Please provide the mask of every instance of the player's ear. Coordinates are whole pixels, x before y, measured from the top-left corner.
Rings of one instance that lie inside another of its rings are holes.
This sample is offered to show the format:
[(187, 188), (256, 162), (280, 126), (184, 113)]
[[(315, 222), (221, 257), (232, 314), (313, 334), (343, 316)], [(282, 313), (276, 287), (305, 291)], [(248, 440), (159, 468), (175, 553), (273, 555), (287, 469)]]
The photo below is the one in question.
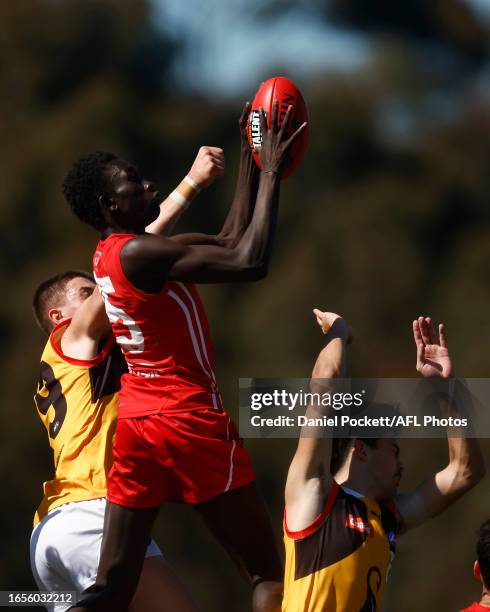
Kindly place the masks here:
[(366, 451), (366, 447), (363, 441), (359, 439), (356, 438), (354, 441), (353, 452), (357, 459), (363, 462), (367, 460), (368, 456)]
[(478, 560), (474, 561), (473, 572), (475, 578), (480, 581), (482, 581), (481, 571), (480, 569)]
[(56, 325), (57, 324), (63, 319), (63, 315), (60, 309), (58, 308), (53, 308), (48, 311), (48, 317), (50, 321)]
[(119, 208), (115, 200), (105, 194), (99, 196), (98, 201), (102, 212), (114, 212)]

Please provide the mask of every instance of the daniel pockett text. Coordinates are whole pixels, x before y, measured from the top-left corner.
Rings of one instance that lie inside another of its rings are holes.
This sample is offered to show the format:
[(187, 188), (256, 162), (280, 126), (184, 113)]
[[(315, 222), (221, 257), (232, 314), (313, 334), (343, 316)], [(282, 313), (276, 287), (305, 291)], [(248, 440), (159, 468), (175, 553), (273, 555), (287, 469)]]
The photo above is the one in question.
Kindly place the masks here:
[(288, 379), (240, 379), (240, 407), (239, 420), (240, 436), (248, 438), (292, 438), (301, 436), (370, 437), (411, 437), (430, 438), (452, 436), (477, 437), (490, 437), (490, 397), (490, 379), (336, 379), (332, 380)]

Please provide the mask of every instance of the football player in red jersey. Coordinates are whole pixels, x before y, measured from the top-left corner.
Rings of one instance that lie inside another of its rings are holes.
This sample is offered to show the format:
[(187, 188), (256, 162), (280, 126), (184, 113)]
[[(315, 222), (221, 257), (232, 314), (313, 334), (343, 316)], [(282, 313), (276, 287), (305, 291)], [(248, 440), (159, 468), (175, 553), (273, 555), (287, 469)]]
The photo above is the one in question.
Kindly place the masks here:
[[(82, 591), (95, 581), (102, 538), (107, 488), (107, 473), (112, 461), (112, 439), (116, 424), (118, 392), (122, 373), (126, 370), (123, 358), (115, 344), (102, 299), (90, 273), (77, 271), (66, 271), (43, 281), (36, 291), (33, 302), (35, 316), (40, 328), (50, 336), (42, 355), (39, 386), (35, 398), (39, 416), (46, 428), (56, 463), (54, 477), (43, 485), (44, 497), (36, 513), (30, 546), (32, 571), (40, 591)], [(169, 608), (189, 612), (198, 609), (154, 542), (148, 547), (138, 587), (129, 609), (133, 612), (163, 612)], [(201, 147), (188, 174), (202, 189), (224, 174), (224, 158), (222, 150), (215, 147)], [(167, 233), (184, 211), (183, 206), (169, 197), (161, 203), (159, 217), (146, 229), (150, 232)], [(70, 607), (71, 603), (59, 602), (47, 607), (55, 612), (62, 612)], [(153, 191), (149, 182), (145, 182), (144, 187)]]
[(490, 520), (486, 520), (481, 526), (478, 531), (477, 552), (477, 559), (474, 564), (473, 572), (476, 579), (480, 581), (482, 585), (482, 591), (481, 598), (479, 603), (475, 602), (470, 606), (460, 612), (488, 612), (490, 609), (490, 587), (486, 585), (490, 585)]
[[(103, 234), (94, 254), (94, 271), (115, 336), (125, 355), (129, 371), (122, 379), (113, 466), (108, 483), (108, 504), (99, 571), (93, 594), (75, 610), (126, 610), (137, 583), (149, 535), (160, 505), (166, 500), (195, 504), (213, 533), (235, 559), (253, 586), (253, 610), (270, 610), (280, 608), (282, 571), (270, 522), (254, 483), (255, 478), (249, 458), (230, 418), (222, 407), (213, 369), (213, 352), (204, 310), (192, 282), (222, 282), (259, 280), (266, 275), (279, 199), (279, 175), (291, 145), (307, 124), (288, 135), (291, 107), (278, 128), (278, 103), (272, 107), (270, 129), (261, 110), (262, 143), (260, 154), (262, 167), (256, 188), (254, 177), (257, 173), (245, 136), (246, 112), (242, 117), (242, 185), (241, 216), (232, 240), (226, 230), (217, 236), (184, 235), (168, 239), (146, 234), (144, 229), (156, 216), (156, 196), (143, 188), (143, 180), (134, 166), (109, 154), (81, 158), (64, 181), (65, 195), (75, 213)], [(187, 182), (176, 196), (185, 199), (193, 182)]]

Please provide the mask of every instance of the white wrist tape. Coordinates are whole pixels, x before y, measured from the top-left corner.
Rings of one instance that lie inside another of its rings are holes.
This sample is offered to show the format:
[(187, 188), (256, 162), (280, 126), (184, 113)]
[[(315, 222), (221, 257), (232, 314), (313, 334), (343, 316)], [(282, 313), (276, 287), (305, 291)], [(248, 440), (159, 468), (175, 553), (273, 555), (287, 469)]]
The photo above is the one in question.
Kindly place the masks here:
[(191, 202), (200, 191), (200, 189), (198, 185), (193, 179), (188, 176), (186, 176), (182, 181), (176, 188), (169, 196), (170, 198), (178, 204), (186, 208), (190, 205)]
[(187, 175), (183, 180), (183, 182), (185, 182), (191, 187), (192, 187), (198, 194), (201, 190), (199, 186), (191, 177)]

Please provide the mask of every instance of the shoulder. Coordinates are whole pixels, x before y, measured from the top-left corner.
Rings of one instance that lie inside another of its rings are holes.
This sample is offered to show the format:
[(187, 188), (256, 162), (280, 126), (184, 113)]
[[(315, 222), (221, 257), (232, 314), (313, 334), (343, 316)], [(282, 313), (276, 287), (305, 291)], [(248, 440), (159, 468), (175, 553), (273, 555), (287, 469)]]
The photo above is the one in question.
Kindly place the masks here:
[(56, 365), (70, 363), (70, 359), (64, 352), (62, 346), (62, 341), (66, 333), (70, 328), (72, 320), (71, 318), (58, 323), (52, 330), (49, 337), (42, 354), (41, 361), (51, 366), (55, 367)]
[(119, 260), (120, 253), (127, 243), (134, 238), (134, 234), (110, 234), (99, 241), (95, 249), (92, 260), (95, 273), (99, 273), (102, 265), (102, 270), (106, 267), (112, 265), (113, 261)]
[(51, 360), (61, 363), (82, 367), (90, 367), (98, 365), (108, 356), (115, 344), (115, 339), (111, 332), (102, 306), (104, 317), (104, 325), (98, 326), (94, 323), (91, 328), (89, 322), (79, 322), (74, 318), (66, 320), (56, 326), (52, 332), (48, 342), (50, 349)]
[[(323, 500), (320, 512), (306, 522), (303, 515), (298, 522), (297, 517), (291, 517), (291, 509), (286, 508), (284, 515), (284, 520), (283, 525), (285, 534), (289, 539), (300, 540), (307, 538), (318, 532), (327, 519), (331, 514), (339, 499), (342, 495), (342, 490), (336, 481), (332, 479), (330, 486), (326, 495)], [(302, 514), (297, 508), (295, 514)], [(291, 520), (291, 518), (296, 518), (296, 521)]]
[(69, 328), (72, 322), (72, 318), (67, 318), (56, 325), (52, 330), (46, 344), (45, 351), (49, 350), (53, 350), (60, 356), (64, 356), (61, 348), (61, 341), (65, 333)]
[(167, 237), (150, 234), (142, 234), (130, 238), (123, 244), (121, 251), (121, 256), (129, 259), (138, 258), (142, 256), (161, 256), (165, 254), (171, 255), (180, 253), (186, 248), (177, 242)]
[(120, 252), (119, 260), (123, 275), (139, 291), (152, 294), (160, 292), (168, 278), (169, 269), (190, 249), (168, 238), (149, 234), (141, 234), (126, 242)]

